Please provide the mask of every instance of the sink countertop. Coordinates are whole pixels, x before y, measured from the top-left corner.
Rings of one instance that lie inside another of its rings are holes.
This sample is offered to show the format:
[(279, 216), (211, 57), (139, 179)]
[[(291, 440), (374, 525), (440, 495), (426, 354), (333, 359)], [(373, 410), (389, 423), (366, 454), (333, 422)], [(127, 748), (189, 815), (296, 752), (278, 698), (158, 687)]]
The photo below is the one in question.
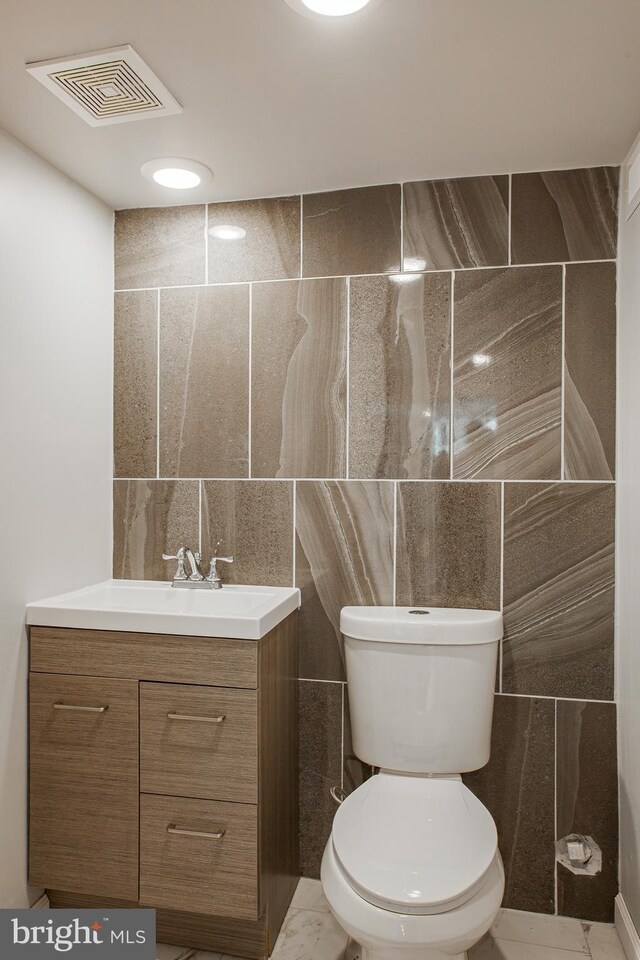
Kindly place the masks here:
[(260, 639), (300, 606), (300, 590), (293, 588), (226, 584), (219, 590), (197, 589), (177, 589), (164, 582), (124, 580), (108, 580), (78, 590), (27, 604), (27, 624), (53, 627), (162, 634), (254, 640)]

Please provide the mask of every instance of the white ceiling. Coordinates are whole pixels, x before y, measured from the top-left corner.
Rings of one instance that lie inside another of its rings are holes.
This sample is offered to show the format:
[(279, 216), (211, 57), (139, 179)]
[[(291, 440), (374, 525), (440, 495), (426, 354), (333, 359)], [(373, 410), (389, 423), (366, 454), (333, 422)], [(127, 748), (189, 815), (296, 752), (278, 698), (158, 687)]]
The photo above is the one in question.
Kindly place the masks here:
[[(349, 18), (321, 22), (300, 16), (280, 0), (0, 0), (0, 126), (116, 208), (276, 195), (396, 181), (621, 162), (640, 126), (640, 0), (386, 0)], [(97, 128), (89, 127), (26, 72), (23, 64), (130, 42), (184, 106), (182, 115)], [(139, 165), (157, 156), (186, 156), (211, 166), (215, 180), (201, 191), (171, 192), (142, 180)]]

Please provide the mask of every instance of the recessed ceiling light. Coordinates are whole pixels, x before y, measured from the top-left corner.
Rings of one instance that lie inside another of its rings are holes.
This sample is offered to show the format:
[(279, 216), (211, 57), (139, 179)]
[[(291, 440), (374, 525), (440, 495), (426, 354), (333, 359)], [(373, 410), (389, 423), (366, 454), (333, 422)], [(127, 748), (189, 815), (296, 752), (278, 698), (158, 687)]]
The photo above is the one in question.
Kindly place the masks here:
[(141, 172), (144, 178), (153, 183), (172, 189), (181, 190), (192, 189), (211, 180), (213, 175), (209, 168), (198, 162), (183, 158), (167, 157), (149, 161), (142, 165)]
[(243, 239), (246, 235), (246, 230), (241, 227), (230, 225), (216, 225), (209, 230), (210, 235), (217, 239), (226, 240), (238, 240)]
[(357, 12), (372, 3), (378, 2), (376, 0), (286, 0), (289, 6), (298, 12), (329, 17), (343, 17)]

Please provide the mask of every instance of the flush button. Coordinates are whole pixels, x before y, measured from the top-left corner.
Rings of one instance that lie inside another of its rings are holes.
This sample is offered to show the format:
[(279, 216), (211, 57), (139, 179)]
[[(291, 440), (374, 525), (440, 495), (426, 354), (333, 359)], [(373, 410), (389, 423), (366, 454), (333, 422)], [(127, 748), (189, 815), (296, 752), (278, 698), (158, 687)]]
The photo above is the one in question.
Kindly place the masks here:
[(429, 615), (430, 611), (426, 610), (412, 609), (414, 610), (409, 610), (408, 613), (412, 615)]

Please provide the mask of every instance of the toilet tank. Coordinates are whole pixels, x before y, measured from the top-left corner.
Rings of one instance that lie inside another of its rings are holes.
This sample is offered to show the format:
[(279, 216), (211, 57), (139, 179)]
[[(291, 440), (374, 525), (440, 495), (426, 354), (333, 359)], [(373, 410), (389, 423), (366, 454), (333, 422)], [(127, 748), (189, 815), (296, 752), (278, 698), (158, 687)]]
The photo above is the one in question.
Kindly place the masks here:
[(363, 762), (389, 770), (428, 774), (455, 774), (482, 768), (489, 760), (498, 646), (504, 632), (501, 612), (462, 609), (398, 607), (345, 607), (341, 612), (341, 630), (344, 640), (353, 751)]

